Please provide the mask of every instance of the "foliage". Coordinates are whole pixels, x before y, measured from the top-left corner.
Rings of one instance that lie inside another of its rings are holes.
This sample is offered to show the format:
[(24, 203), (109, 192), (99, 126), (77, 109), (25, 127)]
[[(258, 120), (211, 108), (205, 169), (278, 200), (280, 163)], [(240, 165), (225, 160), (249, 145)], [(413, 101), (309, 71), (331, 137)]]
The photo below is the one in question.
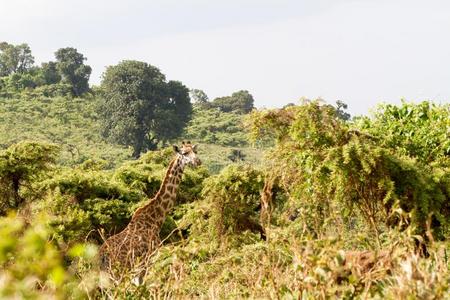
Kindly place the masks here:
[(132, 156), (138, 158), (142, 151), (154, 149), (159, 141), (166, 141), (173, 138), (179, 134), (190, 117), (191, 111), (191, 106), (188, 93), (188, 89), (179, 82), (172, 81), (166, 82), (165, 76), (155, 67), (143, 62), (135, 61), (123, 61), (117, 65), (108, 67), (104, 74), (102, 83), (103, 99), (99, 110), (102, 122), (104, 136), (120, 144), (133, 146), (134, 151)]
[(0, 215), (4, 215), (7, 210), (19, 208), (25, 200), (24, 193), (29, 193), (33, 190), (32, 183), (38, 179), (50, 169), (55, 160), (57, 152), (57, 146), (52, 144), (24, 141), (11, 146), (5, 150), (0, 150), (0, 188), (2, 192), (0, 195)]
[(379, 138), (383, 146), (394, 149), (401, 154), (410, 156), (424, 163), (428, 163), (447, 160), (447, 165), (450, 158), (450, 105), (439, 105), (426, 101), (416, 104), (410, 103), (403, 101), (400, 106), (385, 104), (379, 106), (372, 117), (364, 117), (359, 120), (358, 126), (374, 136)]
[(26, 44), (13, 45), (6, 42), (0, 42), (0, 77), (7, 76), (14, 73), (19, 73), (21, 74), (26, 72), (33, 66), (34, 62), (34, 57), (32, 56), (30, 47)]
[(165, 142), (176, 139), (176, 138), (181, 136), (187, 123), (191, 119), (192, 109), (192, 105), (189, 96), (189, 91), (180, 81), (168, 81), (166, 85), (168, 101), (156, 110), (156, 114), (159, 120), (151, 131), (151, 134), (158, 140)]
[(244, 129), (243, 122), (243, 118), (241, 115), (234, 113), (226, 113), (216, 109), (206, 109), (198, 107), (194, 107), (194, 112), (192, 120), (189, 123), (186, 128), (185, 133), (186, 138), (209, 144), (214, 144), (226, 146), (244, 146), (248, 144), (248, 137)]
[[(68, 298), (121, 299), (150, 298), (253, 298), (314, 299), (321, 298), (364, 299), (443, 298), (449, 294), (448, 269), (450, 197), (450, 169), (448, 161), (448, 106), (426, 103), (383, 106), (372, 117), (350, 120), (344, 103), (338, 102), (336, 107), (318, 102), (306, 102), (276, 110), (262, 110), (243, 117), (242, 111), (224, 112), (208, 102), (206, 94), (195, 90), (194, 118), (186, 129), (187, 138), (201, 142), (198, 153), (204, 167), (185, 170), (174, 210), (167, 218), (160, 232), (162, 244), (149, 263), (143, 283), (138, 286), (132, 283), (132, 272), (124, 274), (122, 282), (108, 283), (96, 270), (94, 246), (77, 243), (88, 240), (101, 245), (104, 238), (126, 226), (133, 212), (155, 194), (173, 156), (173, 150), (149, 151), (136, 160), (129, 160), (131, 150), (99, 139), (101, 128), (97, 109), (100, 97), (106, 97), (104, 88), (95, 87), (81, 98), (71, 97), (72, 84), (61, 83), (56, 63), (51, 63), (3, 77), (0, 82), (0, 102), (0, 187), (10, 209), (18, 210), (16, 215), (0, 219), (0, 298), (63, 299)], [(156, 137), (156, 130), (171, 140), (180, 134), (182, 117), (175, 117), (190, 108), (186, 88), (179, 82), (168, 81), (160, 74), (164, 93), (163, 104), (157, 113), (164, 119), (149, 132), (149, 138)], [(242, 119), (247, 119), (252, 136), (263, 139), (264, 150), (248, 147), (248, 134), (244, 133)], [(20, 203), (8, 191), (15, 173), (21, 176), (18, 192)], [(231, 163), (244, 157), (245, 163)], [(40, 142), (20, 142), (30, 138)], [(50, 216), (41, 217), (43, 211)]]
[(48, 197), (42, 209), (51, 211), (54, 216), (52, 224), (58, 237), (65, 241), (72, 240), (84, 240), (88, 237), (98, 241), (102, 241), (101, 234), (108, 236), (121, 230), (126, 226), (130, 219), (133, 206), (143, 198), (144, 194), (136, 188), (125, 186), (120, 182), (112, 179), (110, 172), (92, 169), (75, 168), (62, 171), (51, 178), (40, 183), (40, 190), (47, 191)]
[(83, 54), (79, 53), (76, 48), (69, 47), (59, 49), (55, 52), (56, 62), (56, 67), (62, 79), (62, 82), (72, 85), (72, 91), (75, 96), (79, 96), (85, 93), (89, 90), (89, 86), (88, 82), (92, 70), (90, 66), (83, 64), (86, 59)]
[[(0, 97), (11, 98), (16, 96), (20, 93), (32, 93), (32, 97), (41, 96), (51, 97), (58, 96), (65, 96), (71, 94), (78, 96), (89, 90), (88, 80), (92, 69), (84, 64), (85, 57), (73, 48), (64, 48), (60, 49), (55, 53), (57, 62), (50, 61), (42, 63), (40, 67), (34, 65), (34, 58), (31, 54), (31, 50), (27, 44), (22, 44), (16, 46), (3, 42), (0, 46)], [(33, 90), (41, 86), (40, 90), (35, 91)]]
[(217, 234), (220, 236), (228, 232), (237, 232), (250, 229), (256, 230), (261, 229), (258, 220), (257, 209), (259, 205), (259, 198), (263, 183), (263, 177), (261, 172), (254, 169), (249, 165), (238, 164), (231, 165), (223, 169), (221, 173), (208, 179), (202, 192), (203, 196), (214, 204), (213, 216)]
[[(34, 140), (55, 143), (60, 147), (60, 155), (57, 159), (58, 163), (65, 165), (76, 165), (90, 159), (97, 160), (106, 160), (108, 169), (119, 164), (130, 157), (131, 151), (120, 146), (104, 142), (100, 137), (100, 127), (97, 121), (98, 117), (96, 112), (97, 98), (68, 98), (60, 97), (49, 98), (33, 95), (39, 88), (31, 92), (30, 99), (25, 93), (18, 99), (0, 100), (0, 144), (3, 148), (23, 140)], [(55, 84), (47, 87), (57, 87)]]
[(232, 149), (230, 152), (229, 156), (228, 154), (228, 159), (229, 159), (233, 162), (241, 162), (245, 160), (246, 156), (241, 150), (237, 149)]
[(51, 85), (59, 83), (61, 81), (62, 77), (58, 70), (58, 64), (55, 62), (50, 61), (45, 63), (45, 62), (41, 64), (40, 72), (44, 83), (46, 85)]
[(202, 90), (198, 89), (191, 89), (190, 92), (190, 97), (193, 101), (195, 105), (200, 105), (200, 106), (208, 104), (209, 98), (206, 93)]
[[(325, 220), (335, 209), (336, 201), (343, 204), (340, 209), (345, 220), (356, 206), (378, 237), (380, 221), (389, 224), (398, 224), (403, 218), (390, 216), (397, 207), (411, 216), (406, 219), (416, 227), (418, 232), (424, 233), (427, 219), (432, 215), (435, 220), (433, 226), (438, 236), (443, 237), (441, 230), (448, 226), (447, 221), (450, 215), (448, 208), (448, 195), (439, 179), (429, 175), (439, 171), (439, 169), (417, 163), (403, 156), (394, 149), (390, 149), (380, 143), (373, 136), (351, 128), (340, 119), (335, 108), (329, 105), (323, 105), (317, 102), (306, 102), (299, 106), (291, 106), (284, 109), (258, 112), (253, 115), (253, 135), (258, 136), (273, 136), (278, 142), (276, 150), (272, 152), (276, 165), (273, 169), (283, 180), (286, 190), (294, 196), (294, 206), (302, 206), (308, 211), (313, 220)], [(315, 223), (316, 229), (323, 225)], [(448, 170), (440, 170), (447, 174)]]
[(253, 97), (249, 92), (245, 90), (234, 92), (231, 96), (221, 97), (214, 99), (211, 103), (212, 107), (220, 109), (223, 112), (234, 112), (240, 114), (245, 114), (250, 112), (254, 107), (254, 101)]
[[(254, 298), (319, 299), (324, 298), (353, 299), (368, 298), (373, 299), (411, 297), (417, 296), (433, 298), (445, 297), (449, 290), (449, 286), (446, 277), (448, 273), (442, 246), (434, 248), (429, 259), (418, 257), (413, 250), (413, 240), (395, 237), (401, 241), (394, 246), (389, 246), (383, 252), (357, 251), (343, 251), (343, 241), (329, 238), (312, 240), (309, 236), (294, 237), (285, 235), (281, 231), (275, 233), (269, 242), (257, 242), (231, 248), (209, 255), (207, 245), (194, 241), (183, 247), (172, 245), (164, 247), (153, 260), (154, 265), (149, 272), (145, 286), (140, 291), (185, 298), (204, 296), (211, 298)], [(252, 236), (246, 235), (246, 239), (251, 241)]]
[[(0, 298), (5, 299), (19, 298), (24, 299), (68, 299), (83, 299), (96, 285), (83, 283), (76, 275), (73, 268), (68, 268), (64, 261), (68, 259), (88, 262), (92, 262), (96, 254), (96, 248), (92, 245), (79, 244), (68, 249), (66, 257), (60, 247), (52, 241), (52, 229), (45, 225), (48, 219), (44, 216), (35, 217), (31, 226), (26, 226), (21, 218), (14, 215), (0, 218)], [(84, 275), (89, 276), (89, 272)]]

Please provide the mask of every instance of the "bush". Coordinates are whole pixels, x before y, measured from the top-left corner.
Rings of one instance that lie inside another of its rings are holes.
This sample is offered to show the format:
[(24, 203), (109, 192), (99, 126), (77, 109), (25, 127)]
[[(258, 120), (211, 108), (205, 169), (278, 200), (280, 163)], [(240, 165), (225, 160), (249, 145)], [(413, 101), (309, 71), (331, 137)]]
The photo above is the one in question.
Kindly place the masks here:
[(254, 169), (249, 165), (239, 164), (233, 164), (222, 170), (221, 173), (206, 180), (202, 194), (209, 201), (213, 203), (213, 218), (217, 235), (221, 236), (226, 233), (234, 233), (246, 230), (262, 231), (259, 221), (258, 208), (260, 204), (260, 191), (263, 186), (263, 176), (262, 172)]
[[(25, 226), (24, 222), (15, 215), (0, 218), (0, 298), (5, 299), (15, 298), (34, 299), (82, 299), (95, 288), (95, 283), (82, 284), (73, 270), (68, 267), (65, 261), (76, 259), (91, 263), (96, 254), (96, 248), (91, 245), (79, 244), (67, 250), (67, 256), (63, 254), (63, 249), (52, 241), (52, 229), (45, 225), (48, 221), (45, 216), (38, 216), (29, 227)], [(88, 273), (84, 275), (89, 277)]]
[[(138, 160), (129, 162), (118, 168), (114, 173), (109, 171), (101, 170), (102, 164), (89, 161), (76, 168), (62, 170), (51, 178), (40, 183), (41, 192), (48, 191), (45, 207), (50, 208), (55, 217), (52, 222), (60, 238), (65, 241), (72, 240), (82, 240), (88, 237), (102, 242), (102, 234), (106, 237), (122, 230), (128, 223), (133, 213), (138, 206), (152, 198), (158, 190), (170, 160), (174, 156), (172, 148), (159, 151), (150, 152), (144, 155)], [(198, 198), (202, 189), (203, 180), (208, 176), (208, 172), (203, 168), (195, 169), (186, 168), (178, 193), (177, 204), (195, 201)]]
[(72, 87), (70, 84), (59, 83), (55, 84), (47, 85), (40, 86), (31, 91), (26, 92), (26, 96), (27, 98), (48, 97), (67, 97), (72, 95)]
[(68, 169), (39, 184), (42, 191), (48, 191), (48, 195), (45, 207), (48, 207), (55, 216), (52, 222), (59, 236), (65, 241), (72, 240), (85, 240), (89, 234), (91, 238), (101, 241), (100, 231), (108, 236), (121, 230), (126, 226), (131, 216), (133, 206), (141, 200), (145, 195), (138, 190), (127, 187), (119, 182), (111, 179), (111, 175), (104, 171), (98, 171), (74, 169)]
[(398, 106), (387, 104), (379, 105), (372, 117), (364, 117), (358, 120), (358, 126), (365, 131), (378, 138), (381, 144), (388, 148), (395, 149), (397, 153), (407, 155), (414, 158), (423, 163), (430, 163), (437, 160), (450, 166), (450, 135), (449, 131), (450, 121), (450, 104), (436, 104), (426, 101), (415, 104), (402, 101), (402, 104)]
[(28, 141), (23, 141), (8, 148), (0, 151), (0, 188), (2, 192), (0, 195), (0, 216), (10, 209), (16, 209), (24, 203), (26, 199), (25, 194), (29, 194), (30, 197), (34, 198), (38, 197), (33, 186), (35, 182), (45, 176), (45, 173), (50, 170), (56, 158), (58, 147), (53, 144)]
[(411, 222), (421, 234), (425, 233), (427, 219), (433, 216), (432, 224), (439, 237), (443, 237), (442, 232), (448, 226), (447, 221), (450, 217), (447, 203), (449, 199), (439, 180), (429, 175), (438, 172), (448, 172), (438, 166), (428, 166), (404, 156), (405, 152), (397, 150), (395, 145), (391, 148), (371, 134), (357, 129), (350, 129), (351, 124), (342, 121), (334, 107), (315, 102), (306, 102), (299, 106), (291, 106), (284, 109), (258, 112), (253, 115), (253, 135), (258, 136), (272, 136), (277, 142), (277, 147), (271, 154), (276, 163), (272, 168), (282, 179), (284, 187), (294, 197), (291, 202), (308, 213), (303, 216), (313, 221), (309, 224), (319, 230), (326, 219), (338, 210), (344, 220), (352, 220), (347, 217), (353, 213), (353, 207), (357, 208), (369, 225), (379, 234), (379, 224), (399, 225), (402, 218), (396, 217), (390, 218), (391, 214), (396, 208), (400, 208), (409, 215), (406, 222)]

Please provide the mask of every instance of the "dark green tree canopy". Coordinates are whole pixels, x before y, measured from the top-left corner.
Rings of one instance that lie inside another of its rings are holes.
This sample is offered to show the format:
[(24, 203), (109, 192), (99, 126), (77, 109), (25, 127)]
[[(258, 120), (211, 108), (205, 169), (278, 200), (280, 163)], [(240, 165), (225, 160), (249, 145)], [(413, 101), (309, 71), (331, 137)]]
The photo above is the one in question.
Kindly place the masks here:
[(30, 47), (25, 43), (17, 45), (13, 45), (6, 42), (0, 42), (0, 76), (7, 76), (14, 73), (24, 73), (28, 71), (32, 67), (34, 63), (34, 57), (32, 56)]
[(190, 96), (194, 104), (202, 105), (210, 103), (209, 102), (209, 98), (206, 93), (202, 90), (198, 89), (191, 89), (190, 92)]
[(69, 83), (72, 87), (73, 93), (75, 96), (79, 96), (88, 91), (89, 87), (88, 81), (92, 70), (90, 66), (83, 64), (86, 59), (83, 54), (79, 53), (75, 48), (68, 47), (66, 48), (61, 48), (55, 52), (55, 56), (57, 61), (56, 66), (59, 73), (62, 78), (63, 83)]
[(101, 87), (103, 91), (103, 100), (100, 106), (100, 113), (102, 121), (104, 136), (113, 141), (125, 145), (133, 146), (133, 156), (138, 157), (143, 150), (155, 149), (158, 142), (164, 142), (179, 135), (190, 118), (192, 111), (189, 95), (189, 91), (181, 82), (175, 81), (167, 82), (165, 77), (158, 68), (144, 62), (128, 60), (122, 62), (117, 65), (108, 67), (103, 76)]
[(44, 83), (48, 85), (53, 84), (59, 83), (61, 80), (61, 76), (58, 71), (56, 62), (55, 62), (49, 61), (51, 62), (42, 63), (41, 66), (40, 70), (40, 74)]
[(254, 107), (254, 98), (249, 92), (245, 90), (235, 92), (230, 96), (220, 97), (213, 100), (211, 105), (218, 108), (224, 112), (234, 112), (238, 113), (243, 114), (249, 113)]

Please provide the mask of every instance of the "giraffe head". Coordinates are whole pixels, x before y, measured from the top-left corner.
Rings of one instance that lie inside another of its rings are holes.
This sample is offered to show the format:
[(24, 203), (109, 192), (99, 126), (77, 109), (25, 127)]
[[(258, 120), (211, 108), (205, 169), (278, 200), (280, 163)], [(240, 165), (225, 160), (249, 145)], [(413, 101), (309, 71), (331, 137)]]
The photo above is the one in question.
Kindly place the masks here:
[(181, 148), (176, 145), (173, 145), (174, 150), (182, 159), (185, 164), (194, 167), (201, 165), (201, 161), (197, 156), (197, 145), (192, 145), (190, 141), (186, 142), (183, 141), (182, 144)]

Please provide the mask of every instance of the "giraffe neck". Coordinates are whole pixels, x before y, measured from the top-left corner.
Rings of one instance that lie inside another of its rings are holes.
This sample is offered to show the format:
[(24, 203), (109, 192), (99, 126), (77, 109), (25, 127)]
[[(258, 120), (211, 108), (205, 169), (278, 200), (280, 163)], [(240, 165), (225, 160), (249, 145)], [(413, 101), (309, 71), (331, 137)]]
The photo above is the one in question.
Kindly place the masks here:
[(183, 170), (184, 172), (185, 163), (180, 155), (178, 155), (170, 164), (168, 169), (162, 182), (159, 190), (155, 197), (157, 201), (163, 209), (164, 213), (162, 217), (165, 218), (165, 215), (171, 210), (175, 203), (177, 191), (182, 178)]
[(167, 215), (171, 210), (175, 203), (177, 190), (180, 183), (185, 165), (185, 163), (180, 155), (177, 155), (171, 162), (162, 182), (159, 190), (154, 197), (145, 205), (137, 210), (133, 216), (132, 223), (139, 224), (139, 226), (149, 226), (159, 230)]

